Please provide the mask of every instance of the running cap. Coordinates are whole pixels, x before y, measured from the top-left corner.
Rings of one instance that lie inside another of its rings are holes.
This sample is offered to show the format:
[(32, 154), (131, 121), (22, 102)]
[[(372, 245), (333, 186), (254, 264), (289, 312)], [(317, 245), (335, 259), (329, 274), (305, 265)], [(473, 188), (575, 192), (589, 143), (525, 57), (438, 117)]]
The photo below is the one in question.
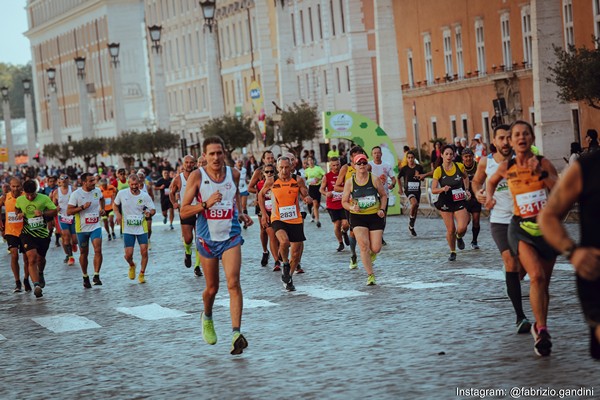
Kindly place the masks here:
[(474, 140), (481, 140), (481, 134), (477, 133), (479, 134), (477, 134), (474, 136)]
[(362, 159), (366, 161), (368, 161), (368, 160), (365, 154), (360, 153), (356, 155), (355, 155), (353, 159), (353, 163), (355, 163), (355, 164)]

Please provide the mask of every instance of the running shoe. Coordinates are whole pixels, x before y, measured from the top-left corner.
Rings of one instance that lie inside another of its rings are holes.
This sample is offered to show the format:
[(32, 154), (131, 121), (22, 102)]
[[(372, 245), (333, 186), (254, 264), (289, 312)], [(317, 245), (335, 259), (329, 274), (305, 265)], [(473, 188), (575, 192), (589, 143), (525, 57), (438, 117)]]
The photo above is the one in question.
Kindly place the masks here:
[(296, 290), (292, 280), (291, 281), (291, 278), (289, 282), (284, 284), (285, 290), (291, 292)]
[(130, 280), (134, 280), (136, 275), (136, 268), (135, 263), (134, 265), (130, 265), (129, 268), (128, 276)]
[(152, 247), (150, 239), (148, 239), (148, 250), (151, 250), (152, 248)]
[(321, 225), (322, 227), (320, 220), (319, 222), (318, 220), (316, 224), (317, 228), (321, 228)]
[(42, 288), (46, 287), (45, 286), (45, 280), (43, 272), (39, 272), (39, 286)]
[(340, 241), (338, 248), (337, 247), (337, 252), (339, 252), (343, 251), (345, 247), (343, 243), (341, 242)]
[(25, 291), (26, 292), (30, 292), (32, 289), (30, 284), (29, 279), (24, 279), (23, 283)]
[(99, 277), (100, 276), (95, 274), (93, 277), (92, 281), (94, 285), (98, 286), (102, 285), (102, 283)]
[(55, 247), (60, 247), (60, 244), (57, 240), (55, 243)]
[(248, 347), (248, 343), (244, 336), (239, 332), (235, 331), (233, 335), (231, 348), (230, 350), (230, 354), (233, 355), (237, 355), (242, 354), (244, 349)]
[(475, 250), (477, 250), (481, 248), (479, 247), (477, 242), (471, 242), (471, 248)]
[(295, 273), (297, 274), (301, 274), (305, 273), (305, 272), (300, 264), (298, 264), (298, 266), (296, 268)]
[(267, 265), (269, 258), (269, 252), (267, 251), (268, 252), (263, 252), (263, 254), (261, 260), (261, 266), (263, 266), (263, 267)]
[(141, 284), (146, 283), (145, 276), (146, 275), (142, 272), (140, 272), (138, 278), (139, 283)]
[(39, 298), (43, 296), (43, 292), (42, 288), (38, 285), (34, 287), (34, 294), (36, 298)]
[(22, 285), (20, 279), (19, 281), (15, 281), (16, 286), (14, 290), (13, 289), (13, 293), (18, 293), (22, 292)]
[(67, 255), (63, 261), (63, 263), (66, 263), (64, 264), (68, 263), (70, 257), (68, 256)]
[(348, 246), (350, 245), (350, 242), (349, 237), (347, 231), (342, 231), (343, 240), (345, 245)]
[(115, 239), (116, 239), (116, 236), (114, 232), (112, 234), (112, 238)]
[(199, 277), (203, 276), (200, 266), (196, 266), (194, 269), (194, 274)]
[(191, 254), (185, 254), (184, 263), (186, 268), (191, 268)]
[(277, 260), (274, 265), (273, 270), (273, 272), (277, 272), (281, 270), (280, 265), (281, 267), (281, 264), (279, 260)]
[(417, 235), (417, 234), (413, 226), (409, 225), (408, 228), (412, 236), (416, 237)]
[(108, 241), (111, 241), (112, 239), (111, 235), (109, 233), (108, 235)]
[(287, 283), (289, 283), (291, 280), (292, 279), (290, 273), (291, 268), (289, 263), (283, 263), (282, 270), (282, 274), (281, 278), (282, 282)]
[(371, 286), (376, 285), (375, 275), (373, 274), (369, 274), (367, 280), (367, 286)]
[(163, 224), (165, 224), (166, 226), (167, 222), (167, 218), (166, 215), (163, 219)]
[(522, 334), (530, 332), (531, 328), (531, 324), (528, 320), (527, 318), (524, 318), (519, 321), (518, 321), (516, 325), (517, 327), (517, 332), (518, 334)]
[(88, 289), (92, 287), (91, 283), (90, 282), (89, 276), (85, 276), (84, 278), (83, 276), (83, 287)]
[(456, 259), (456, 252), (451, 252), (449, 257), (448, 260), (449, 261), (455, 261)]
[(67, 264), (69, 266), (71, 266), (75, 264), (75, 260), (74, 257), (70, 256), (72, 257), (69, 257)]
[(204, 319), (204, 314), (202, 311), (201, 315), (202, 335), (205, 342), (211, 345), (217, 344), (217, 336), (214, 328), (214, 324), (212, 319)]
[(465, 243), (463, 239), (464, 238), (459, 238), (457, 235), (456, 241), (458, 249), (463, 250), (465, 249)]
[(382, 246), (387, 246), (387, 244), (383, 238), (382, 239)]
[(173, 225), (170, 225), (170, 230), (174, 230), (174, 229)]
[(531, 327), (531, 333), (534, 339), (534, 352), (539, 356), (549, 356), (551, 352), (552, 343), (551, 342), (551, 337), (546, 328), (538, 331), (535, 322)]
[(354, 256), (351, 256), (351, 260), (349, 265), (349, 269), (354, 270), (352, 269), (356, 269), (358, 266), (357, 260), (357, 256), (356, 255), (352, 255)]

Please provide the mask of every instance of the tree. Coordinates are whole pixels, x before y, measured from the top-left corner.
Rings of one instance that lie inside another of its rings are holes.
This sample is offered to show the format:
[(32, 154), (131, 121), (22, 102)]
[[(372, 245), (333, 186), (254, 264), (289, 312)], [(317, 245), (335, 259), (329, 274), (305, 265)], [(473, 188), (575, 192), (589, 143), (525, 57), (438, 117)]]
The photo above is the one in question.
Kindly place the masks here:
[(129, 170), (135, 161), (136, 155), (140, 154), (138, 146), (140, 142), (140, 133), (134, 130), (123, 132), (120, 136), (110, 141), (108, 147), (110, 150), (111, 154), (116, 154), (121, 156), (125, 164), (125, 168)]
[[(0, 63), (0, 86), (6, 86), (9, 90), (9, 99), (11, 114), (11, 118), (25, 118), (24, 100), (24, 91), (22, 83), (23, 78), (32, 80), (32, 71), (31, 64), (23, 65), (17, 65)], [(4, 118), (2, 109), (0, 106), (0, 119)], [(34, 114), (35, 116), (35, 101), (32, 101), (32, 105)], [(33, 84), (32, 86), (32, 97), (33, 95)]]
[(254, 138), (254, 134), (252, 130), (252, 117), (242, 116), (240, 118), (230, 115), (225, 115), (221, 117), (209, 120), (202, 128), (203, 136), (206, 137), (218, 136), (224, 141), (228, 159), (232, 163), (231, 154), (235, 149), (247, 146)]
[(600, 109), (600, 70), (600, 39), (592, 38), (597, 47), (589, 50), (586, 46), (578, 48), (572, 45), (569, 46), (569, 51), (565, 51), (563, 48), (553, 45), (554, 51), (557, 60), (556, 65), (549, 67), (552, 76), (546, 80), (557, 85), (559, 89), (557, 95), (562, 102), (582, 101), (591, 107), (596, 109)]
[(169, 150), (177, 146), (179, 142), (179, 136), (164, 129), (160, 128), (153, 132), (149, 130), (140, 134), (138, 138), (138, 149), (141, 154), (150, 154), (155, 161), (158, 157), (158, 154), (163, 151)]
[(77, 157), (81, 157), (84, 161), (85, 165), (85, 170), (87, 171), (91, 160), (96, 158), (98, 154), (102, 154), (106, 150), (107, 146), (106, 139), (102, 138), (85, 138), (79, 141), (72, 142), (73, 150), (73, 155)]
[(44, 145), (43, 152), (47, 158), (51, 158), (58, 159), (63, 166), (66, 165), (67, 160), (73, 157), (69, 148), (70, 144), (66, 143), (58, 144), (53, 143), (51, 144)]
[(320, 129), (320, 119), (317, 110), (317, 106), (312, 106), (305, 102), (298, 104), (295, 103), (282, 113), (282, 120), (280, 129), (282, 133), (282, 144), (297, 155), (301, 154), (303, 148), (302, 141), (313, 140)]

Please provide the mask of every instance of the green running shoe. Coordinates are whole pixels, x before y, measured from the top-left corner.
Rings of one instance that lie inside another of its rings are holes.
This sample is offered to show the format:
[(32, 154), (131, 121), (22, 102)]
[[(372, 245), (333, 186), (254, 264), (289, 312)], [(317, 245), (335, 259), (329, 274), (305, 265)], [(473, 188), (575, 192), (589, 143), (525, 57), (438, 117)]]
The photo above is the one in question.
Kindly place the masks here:
[(358, 268), (357, 257), (358, 256), (354, 255), (352, 257), (351, 255), (351, 260), (349, 265), (349, 269), (354, 269)]
[(239, 332), (234, 332), (230, 352), (231, 355), (237, 355), (242, 354), (244, 349), (248, 347), (248, 343), (244, 336)]
[(369, 274), (368, 277), (367, 282), (367, 286), (371, 286), (376, 285), (376, 282), (374, 274)]
[(217, 336), (214, 327), (213, 319), (209, 320), (204, 318), (204, 313), (201, 314), (202, 334), (203, 338), (206, 343), (213, 345), (217, 343)]

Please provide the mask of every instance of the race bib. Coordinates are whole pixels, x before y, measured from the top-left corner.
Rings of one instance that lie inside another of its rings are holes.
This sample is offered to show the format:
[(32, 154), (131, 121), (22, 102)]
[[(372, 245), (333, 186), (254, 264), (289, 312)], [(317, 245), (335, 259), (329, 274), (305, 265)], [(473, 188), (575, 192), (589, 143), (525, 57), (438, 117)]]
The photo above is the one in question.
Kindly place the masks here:
[(23, 222), (22, 213), (20, 217), (18, 217), (16, 212), (8, 212), (7, 215), (7, 219), (8, 223), (21, 223)]
[(205, 215), (207, 219), (219, 220), (230, 219), (233, 217), (233, 201), (222, 201), (217, 203), (207, 210), (205, 211)]
[(332, 201), (337, 202), (341, 201), (342, 199), (343, 192), (339, 192), (333, 191), (332, 194)]
[(515, 197), (517, 205), (519, 208), (520, 217), (524, 218), (531, 218), (536, 217), (545, 205), (547, 201), (547, 195), (545, 189), (540, 189), (541, 190), (516, 195)]
[(137, 226), (141, 226), (143, 222), (144, 218), (143, 216), (131, 215), (132, 216), (127, 216), (125, 220), (127, 226), (133, 226), (133, 227)]
[(372, 195), (368, 196), (364, 196), (357, 199), (357, 203), (360, 209), (366, 209), (375, 205), (377, 201), (376, 197), (375, 195)]
[(38, 217), (28, 218), (27, 222), (29, 226), (30, 227), (34, 229), (39, 228), (45, 227), (46, 224), (43, 217), (41, 216)]
[(420, 182), (414, 182), (410, 181), (412, 182), (408, 182), (408, 191), (416, 191), (420, 190)]
[(167, 195), (171, 194), (170, 193), (170, 189), (169, 188), (165, 188), (164, 190), (164, 194)]
[(292, 206), (279, 207), (279, 212), (280, 218), (282, 221), (291, 220), (298, 218), (297, 207), (294, 205), (290, 205)]
[(271, 199), (266, 199), (264, 205), (265, 205), (265, 209), (269, 212), (271, 212), (273, 207), (273, 204)]
[(465, 200), (466, 196), (466, 192), (462, 189), (453, 189), (452, 192), (452, 197), (453, 201), (460, 201)]
[(112, 198), (110, 197), (106, 198), (105, 199), (105, 205), (109, 205), (112, 204)]
[(70, 216), (64, 215), (60, 214), (62, 215), (59, 215), (59, 220), (61, 223), (68, 224), (72, 224), (73, 222), (74, 216)]
[(98, 223), (99, 219), (99, 214), (97, 213), (90, 213), (84, 216), (84, 223), (87, 224), (94, 224)]

